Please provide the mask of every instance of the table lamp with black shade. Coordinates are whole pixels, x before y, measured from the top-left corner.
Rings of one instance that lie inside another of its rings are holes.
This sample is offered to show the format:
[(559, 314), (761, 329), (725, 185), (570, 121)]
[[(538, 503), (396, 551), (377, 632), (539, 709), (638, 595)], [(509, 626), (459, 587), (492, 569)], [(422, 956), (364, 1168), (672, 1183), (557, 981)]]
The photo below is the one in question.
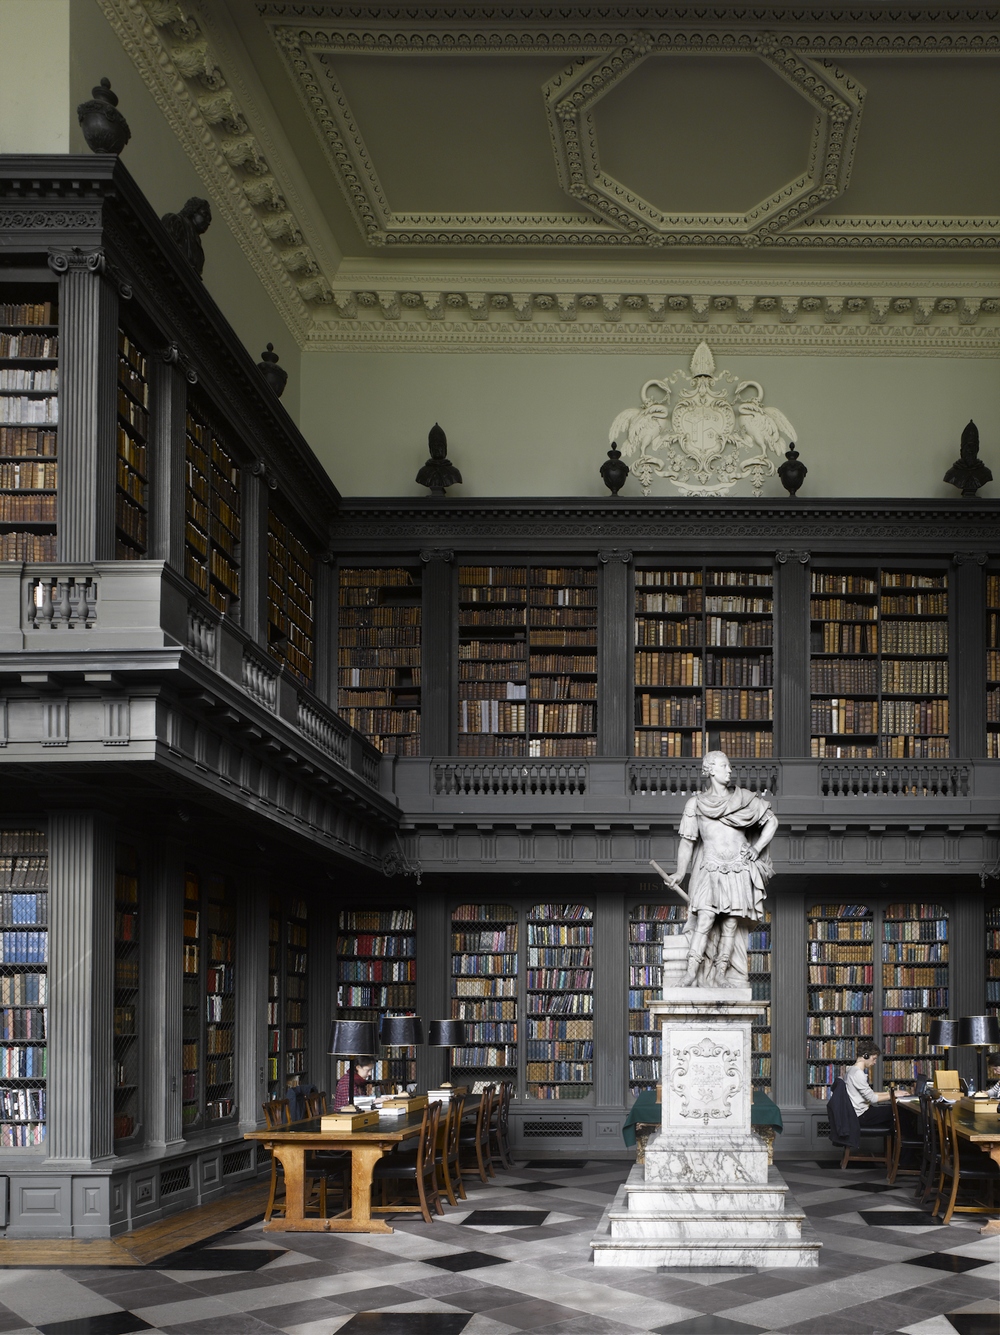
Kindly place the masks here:
[(451, 1089), (451, 1048), (464, 1046), (466, 1036), (465, 1022), (461, 1020), (429, 1020), (428, 1045), (446, 1048), (446, 1078), (441, 1087)]
[[(379, 1030), (380, 1042), (384, 1048), (409, 1048), (423, 1043), (422, 1018), (415, 1015), (407, 1014), (405, 1015), (386, 1015), (381, 1018)], [(404, 1090), (409, 1081), (403, 1080)]]
[(964, 1047), (975, 1047), (977, 1051), (977, 1089), (982, 1090), (987, 1087), (985, 1053), (991, 1047), (1000, 1045), (1000, 1020), (995, 1016), (962, 1016), (957, 1023), (957, 1038), (954, 1045)]
[(374, 1060), (378, 1049), (376, 1026), (373, 1021), (346, 1020), (333, 1020), (331, 1028), (328, 1050), (330, 1055), (350, 1058), (349, 1106), (354, 1106), (355, 1063), (358, 1058), (367, 1057)]

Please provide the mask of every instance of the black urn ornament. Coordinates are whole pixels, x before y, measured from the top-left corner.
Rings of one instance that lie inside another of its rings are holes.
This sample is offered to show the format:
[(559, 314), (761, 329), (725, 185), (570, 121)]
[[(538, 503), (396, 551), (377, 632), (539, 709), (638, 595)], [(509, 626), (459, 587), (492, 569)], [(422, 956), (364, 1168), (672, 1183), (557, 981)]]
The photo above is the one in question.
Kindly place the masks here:
[(944, 481), (959, 488), (963, 497), (975, 497), (979, 489), (988, 482), (993, 480), (992, 471), (979, 458), (979, 431), (971, 419), (961, 434), (960, 456), (944, 476)]
[(782, 485), (791, 497), (795, 497), (806, 476), (808, 469), (800, 459), (793, 441), (785, 454), (785, 462), (778, 467), (777, 472)]
[(447, 487), (462, 483), (461, 472), (447, 459), (447, 443), (446, 434), (437, 422), (429, 432), (428, 443), (430, 457), (417, 473), (415, 481), (419, 484), (429, 488), (431, 495), (444, 497)]
[(119, 155), (129, 141), (131, 136), (130, 128), (122, 113), (117, 110), (118, 98), (111, 88), (109, 79), (105, 76), (92, 90), (92, 99), (79, 104), (77, 108), (78, 119), (87, 145), (95, 153)]
[(615, 444), (608, 450), (608, 459), (600, 466), (600, 473), (605, 484), (613, 496), (617, 496), (630, 473), (630, 467), (622, 461), (621, 453)]
[(261, 354), (262, 360), (257, 364), (257, 368), (276, 396), (280, 398), (287, 383), (288, 375), (287, 371), (278, 365), (279, 357), (273, 350), (273, 344), (269, 342), (265, 351)]

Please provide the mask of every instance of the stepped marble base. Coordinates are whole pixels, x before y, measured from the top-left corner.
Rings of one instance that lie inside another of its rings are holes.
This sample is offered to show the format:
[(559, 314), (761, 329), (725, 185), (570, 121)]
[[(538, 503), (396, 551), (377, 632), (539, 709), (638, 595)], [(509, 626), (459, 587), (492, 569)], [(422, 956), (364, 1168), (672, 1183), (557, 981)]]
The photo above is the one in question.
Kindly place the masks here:
[(762, 1008), (747, 989), (669, 988), (649, 1009), (662, 1025), (662, 1129), (648, 1140), (643, 1164), (637, 1163), (606, 1212), (591, 1244), (595, 1265), (627, 1267), (806, 1267), (818, 1265), (819, 1244), (776, 1168), (769, 1167), (767, 1146), (751, 1131), (751, 1023)]

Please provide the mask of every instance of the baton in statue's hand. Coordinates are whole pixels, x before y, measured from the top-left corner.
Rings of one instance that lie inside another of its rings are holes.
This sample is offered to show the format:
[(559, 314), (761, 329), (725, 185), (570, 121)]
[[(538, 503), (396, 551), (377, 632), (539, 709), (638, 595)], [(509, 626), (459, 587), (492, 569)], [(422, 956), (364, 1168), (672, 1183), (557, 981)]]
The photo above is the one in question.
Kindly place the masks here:
[(678, 880), (672, 875), (666, 871), (654, 860), (650, 860), (650, 864), (658, 873), (666, 885), (680, 895), (685, 902), (688, 902), (688, 896), (682, 888)]

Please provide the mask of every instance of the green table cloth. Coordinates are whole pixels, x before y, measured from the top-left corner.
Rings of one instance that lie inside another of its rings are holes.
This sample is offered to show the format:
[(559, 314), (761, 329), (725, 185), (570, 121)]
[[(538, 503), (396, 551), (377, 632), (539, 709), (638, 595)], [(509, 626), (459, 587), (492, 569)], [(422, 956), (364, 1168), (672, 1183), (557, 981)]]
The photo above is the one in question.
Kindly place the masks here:
[[(634, 1147), (636, 1143), (636, 1124), (660, 1124), (662, 1115), (661, 1105), (656, 1100), (655, 1092), (650, 1090), (641, 1092), (634, 1101), (623, 1126), (623, 1136), (626, 1146)], [(751, 1112), (751, 1125), (756, 1126), (773, 1126), (779, 1134), (783, 1128), (780, 1110), (777, 1104), (762, 1092), (754, 1091)]]

